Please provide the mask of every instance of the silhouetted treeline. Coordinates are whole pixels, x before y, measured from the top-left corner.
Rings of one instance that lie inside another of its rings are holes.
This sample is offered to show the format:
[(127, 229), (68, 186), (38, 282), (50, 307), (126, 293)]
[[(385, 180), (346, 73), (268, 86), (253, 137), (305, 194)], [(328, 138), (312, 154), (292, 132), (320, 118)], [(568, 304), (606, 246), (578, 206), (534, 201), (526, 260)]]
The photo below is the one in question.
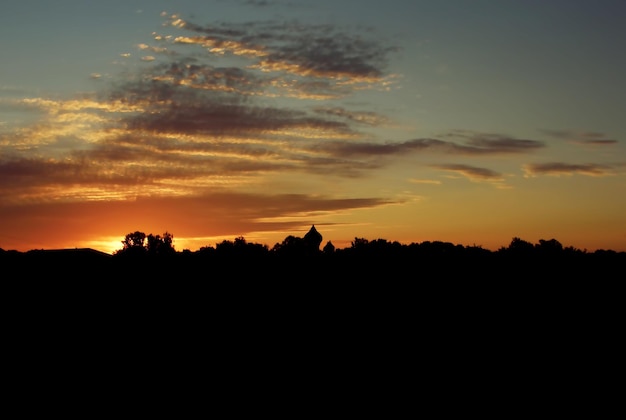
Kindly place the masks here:
[(110, 255), (89, 249), (37, 250), (22, 252), (0, 250), (0, 261), (7, 276), (25, 276), (41, 273), (57, 273), (87, 278), (113, 275), (119, 278), (137, 279), (185, 276), (192, 278), (221, 280), (260, 277), (293, 279), (316, 278), (419, 279), (419, 280), (475, 278), (501, 279), (586, 277), (591, 278), (621, 278), (626, 267), (626, 253), (609, 250), (588, 251), (564, 246), (556, 239), (542, 240), (535, 244), (515, 237), (508, 246), (493, 251), (477, 246), (468, 246), (438, 241), (404, 244), (383, 239), (370, 240), (356, 237), (349, 247), (338, 249), (329, 241), (321, 247), (322, 236), (314, 227), (303, 237), (289, 236), (271, 248), (264, 244), (249, 242), (242, 236), (195, 250), (175, 250), (173, 234), (166, 232), (162, 235), (147, 234), (138, 231), (127, 234), (122, 242), (122, 248)]

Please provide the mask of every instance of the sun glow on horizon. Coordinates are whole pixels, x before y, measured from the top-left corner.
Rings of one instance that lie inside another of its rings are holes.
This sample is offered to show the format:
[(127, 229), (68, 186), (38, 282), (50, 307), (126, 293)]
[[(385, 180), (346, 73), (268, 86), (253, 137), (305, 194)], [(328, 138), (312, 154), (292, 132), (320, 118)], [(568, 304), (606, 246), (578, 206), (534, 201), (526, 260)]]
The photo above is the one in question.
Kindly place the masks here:
[(103, 237), (102, 239), (96, 240), (86, 241), (84, 244), (85, 247), (100, 251), (109, 254), (113, 255), (117, 251), (123, 248), (122, 241), (125, 238), (121, 237)]

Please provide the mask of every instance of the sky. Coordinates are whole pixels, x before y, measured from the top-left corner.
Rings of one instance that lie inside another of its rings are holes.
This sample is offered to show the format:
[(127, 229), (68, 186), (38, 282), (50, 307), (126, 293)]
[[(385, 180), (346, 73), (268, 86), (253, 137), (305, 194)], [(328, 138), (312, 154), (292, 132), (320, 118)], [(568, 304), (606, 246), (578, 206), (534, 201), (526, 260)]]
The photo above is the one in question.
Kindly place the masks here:
[(5, 0), (0, 11), (0, 249), (21, 250), (87, 247), (114, 253), (127, 233), (173, 234), (175, 250), (195, 250), (239, 237), (271, 247), (289, 236), (303, 237), (312, 225), (337, 248), (350, 247), (355, 238), (411, 243), (438, 241), (497, 250), (517, 238), (533, 243), (550, 238), (577, 249), (626, 251), (626, 24), (626, 1), (612, 0), (193, 0)]

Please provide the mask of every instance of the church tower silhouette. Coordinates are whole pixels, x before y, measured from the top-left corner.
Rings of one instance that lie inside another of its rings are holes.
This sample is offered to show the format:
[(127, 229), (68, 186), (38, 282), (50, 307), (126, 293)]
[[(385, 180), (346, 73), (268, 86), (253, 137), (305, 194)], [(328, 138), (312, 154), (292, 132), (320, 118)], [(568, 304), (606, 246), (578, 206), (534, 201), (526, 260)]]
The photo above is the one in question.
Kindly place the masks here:
[(319, 247), (321, 243), (323, 238), (321, 234), (317, 231), (314, 224), (313, 224), (311, 228), (304, 236), (304, 241), (307, 248), (308, 249), (316, 251), (319, 251)]

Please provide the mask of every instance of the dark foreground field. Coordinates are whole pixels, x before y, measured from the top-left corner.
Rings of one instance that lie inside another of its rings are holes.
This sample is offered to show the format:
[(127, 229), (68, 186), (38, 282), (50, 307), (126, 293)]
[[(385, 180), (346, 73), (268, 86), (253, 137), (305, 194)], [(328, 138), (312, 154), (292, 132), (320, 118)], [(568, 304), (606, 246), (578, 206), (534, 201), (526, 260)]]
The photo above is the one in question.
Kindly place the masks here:
[(35, 366), (43, 373), (52, 366), (64, 371), (68, 365), (93, 375), (95, 365), (103, 367), (97, 377), (140, 370), (148, 379), (163, 374), (163, 366), (196, 374), (199, 366), (226, 370), (228, 380), (275, 375), (277, 365), (283, 374), (320, 378), (343, 391), (328, 380), (347, 375), (360, 384), (373, 387), (373, 376), (382, 378), (376, 389), (397, 383), (406, 391), (406, 380), (422, 381), (427, 389), (439, 390), (454, 383), (473, 390), (478, 381), (488, 381), (504, 394), (511, 393), (510, 381), (552, 396), (556, 376), (568, 384), (579, 384), (582, 377), (595, 378), (590, 372), (613, 372), (623, 316), (625, 254), (616, 253), (586, 253), (532, 256), (482, 252), (478, 255), (317, 253), (313, 255), (218, 256), (199, 253), (177, 253), (162, 257), (121, 258), (85, 250), (65, 252), (2, 253), (0, 289), (5, 317), (5, 335), (13, 360), (29, 360), (20, 366)]

